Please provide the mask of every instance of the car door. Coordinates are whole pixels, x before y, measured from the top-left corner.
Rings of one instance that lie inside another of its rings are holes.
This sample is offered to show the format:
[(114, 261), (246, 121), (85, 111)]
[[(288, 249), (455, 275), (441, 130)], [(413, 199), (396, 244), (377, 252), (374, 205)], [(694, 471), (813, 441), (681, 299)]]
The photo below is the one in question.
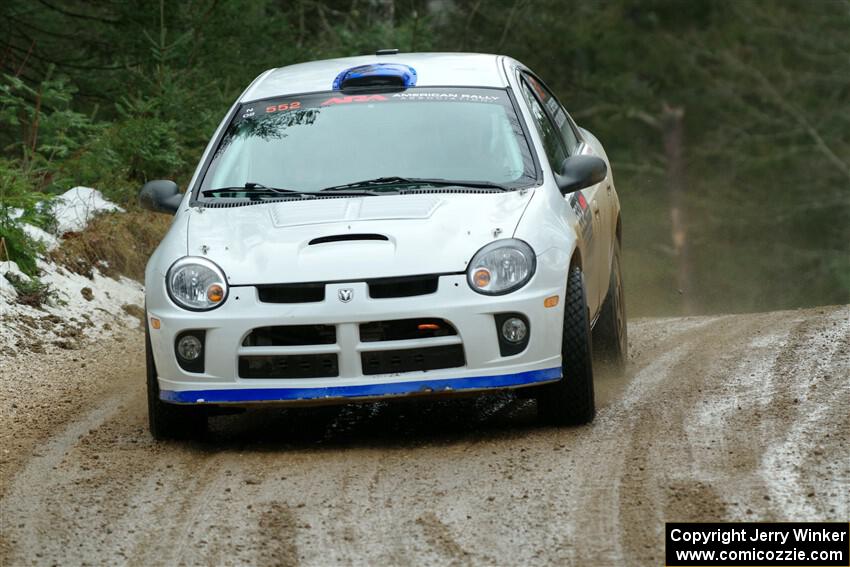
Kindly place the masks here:
[[(559, 102), (538, 78), (524, 71), (521, 75), (522, 90), (533, 116), (544, 144), (544, 148), (552, 168), (556, 171), (567, 156), (580, 154), (593, 154), (593, 150), (581, 141), (576, 128)], [(600, 186), (596, 185), (563, 196), (580, 221), (579, 229), (584, 243), (583, 256), (583, 266), (591, 315), (595, 316), (607, 289), (608, 271), (604, 268), (606, 252), (603, 240), (600, 195)]]

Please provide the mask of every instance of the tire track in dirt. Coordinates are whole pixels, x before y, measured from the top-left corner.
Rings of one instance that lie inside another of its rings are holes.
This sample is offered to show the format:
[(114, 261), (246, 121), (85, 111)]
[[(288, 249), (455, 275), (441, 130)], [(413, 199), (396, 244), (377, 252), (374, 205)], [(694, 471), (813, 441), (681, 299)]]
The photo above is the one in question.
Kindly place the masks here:
[[(42, 445), (23, 469), (17, 475), (8, 490), (4, 492), (2, 516), (4, 526), (14, 518), (20, 520), (16, 525), (17, 537), (24, 541), (43, 541), (44, 543), (35, 554), (37, 558), (43, 555), (51, 555), (57, 551), (53, 546), (68, 544), (57, 538), (53, 527), (56, 523), (56, 510), (50, 503), (55, 494), (45, 482), (62, 463), (72, 449), (92, 428), (96, 427), (117, 412), (122, 402), (121, 397), (113, 397), (103, 401), (102, 405), (85, 414), (82, 419), (76, 420), (67, 425), (65, 429)], [(13, 545), (18, 540), (9, 540)], [(41, 516), (34, 518), (33, 513)], [(15, 558), (8, 564), (14, 564)]]
[[(7, 473), (0, 501), (0, 564), (226, 565), (431, 564), (657, 564), (663, 552), (663, 521), (677, 519), (788, 519), (788, 511), (822, 519), (847, 518), (846, 487), (850, 481), (850, 387), (845, 378), (850, 372), (850, 310), (846, 307), (754, 315), (634, 321), (630, 326), (633, 354), (627, 379), (598, 375), (598, 418), (590, 427), (550, 428), (537, 425), (533, 402), (505, 395), (446, 402), (385, 403), (332, 409), (272, 410), (215, 418), (210, 439), (201, 443), (155, 443), (147, 436), (142, 368), (118, 374), (110, 362), (88, 360), (100, 382), (85, 383), (90, 405), (50, 416), (30, 412), (19, 422), (0, 417), (10, 437), (21, 424), (42, 423), (34, 455), (12, 455), (21, 466)], [(67, 393), (61, 389), (40, 394), (33, 411)], [(81, 368), (62, 367), (52, 378), (72, 382)]]
[[(847, 518), (850, 511), (850, 496), (847, 491), (848, 475), (836, 469), (837, 475), (827, 475), (814, 485), (809, 478), (803, 478), (804, 463), (823, 456), (822, 444), (818, 440), (826, 436), (837, 436), (849, 430), (848, 419), (850, 412), (850, 383), (846, 378), (850, 372), (848, 350), (850, 346), (850, 309), (835, 311), (811, 321), (802, 320), (782, 347), (770, 374), (776, 381), (775, 391), (781, 392), (782, 405), (776, 404), (772, 417), (774, 427), (771, 442), (762, 459), (762, 472), (781, 518), (818, 519), (832, 513), (834, 519)], [(832, 458), (850, 462), (850, 447), (846, 443), (832, 452)], [(832, 505), (824, 507), (825, 500), (813, 498), (823, 489)], [(819, 356), (806, 356), (813, 348)], [(837, 370), (837, 381), (831, 378)]]
[[(92, 410), (114, 395), (123, 395), (127, 382), (127, 369), (138, 368), (143, 361), (143, 349), (138, 346), (138, 332), (123, 330), (116, 334), (113, 341), (100, 341), (86, 344), (82, 350), (66, 350), (58, 349), (45, 353), (23, 353), (17, 357), (7, 354), (0, 354), (0, 418), (5, 426), (0, 429), (0, 498), (11, 485), (13, 477), (28, 464), (28, 459), (43, 452), (41, 446), (57, 432), (65, 429), (67, 423)], [(116, 348), (122, 351), (122, 357), (115, 357)]]
[[(663, 494), (649, 476), (653, 468), (661, 464), (653, 455), (651, 434), (666, 434), (672, 425), (664, 411), (677, 406), (658, 403), (670, 398), (670, 388), (675, 387), (676, 369), (699, 349), (700, 341), (715, 328), (723, 324), (724, 318), (677, 321), (676, 334), (663, 334), (635, 371), (627, 388), (609, 407), (602, 410), (589, 435), (583, 439), (577, 450), (588, 474), (582, 476), (570, 497), (570, 508), (576, 511), (572, 522), (575, 526), (574, 539), (588, 542), (577, 554), (569, 557), (569, 563), (599, 562), (612, 565), (623, 558), (627, 540), (645, 538), (648, 534), (633, 535), (635, 531), (643, 532), (648, 525), (657, 530), (656, 523), (647, 519), (661, 515), (655, 505), (663, 503)], [(641, 517), (634, 518), (622, 507), (624, 503), (637, 505)], [(641, 561), (656, 562), (658, 558), (645, 557), (643, 544), (639, 548)], [(651, 549), (657, 549), (652, 533), (651, 545)], [(632, 488), (622, 486), (626, 480)]]
[(850, 381), (846, 380), (850, 372), (850, 308), (841, 316), (833, 316), (833, 324), (840, 338), (831, 358), (821, 367), (823, 382), (822, 387), (815, 387), (817, 394), (812, 396), (812, 402), (824, 406), (818, 426), (811, 434), (811, 438), (817, 441), (799, 463), (800, 470), (826, 470), (816, 487), (808, 477), (802, 479), (809, 484), (807, 494), (817, 494), (817, 504), (825, 501), (817, 493), (821, 492), (826, 495), (830, 503), (823, 506), (819, 512), (825, 517), (840, 519), (850, 518), (850, 496), (847, 489), (850, 485), (850, 467), (846, 466), (850, 459), (850, 435), (845, 434), (850, 430)]
[[(746, 325), (725, 316), (705, 326), (682, 345), (681, 355), (666, 371), (664, 380), (646, 392), (633, 413), (637, 418), (632, 429), (621, 481), (623, 488), (617, 508), (622, 514), (624, 528), (619, 532), (623, 542), (622, 557), (629, 557), (636, 564), (658, 563), (663, 558), (656, 554), (663, 545), (663, 526), (665, 521), (682, 520), (721, 520), (727, 512), (721, 485), (711, 482), (700, 470), (699, 464), (705, 455), (716, 452), (715, 438), (693, 435), (692, 421), (706, 407), (705, 394), (715, 388), (716, 381), (731, 373), (737, 360), (735, 347), (757, 328), (758, 323), (750, 320)], [(705, 350), (706, 336), (713, 337), (710, 352)]]

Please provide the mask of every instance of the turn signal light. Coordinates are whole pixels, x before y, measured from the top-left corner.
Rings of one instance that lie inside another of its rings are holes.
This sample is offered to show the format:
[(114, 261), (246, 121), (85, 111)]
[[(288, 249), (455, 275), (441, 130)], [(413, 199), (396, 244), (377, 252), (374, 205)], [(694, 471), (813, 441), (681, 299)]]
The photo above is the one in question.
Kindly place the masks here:
[(157, 318), (153, 317), (150, 318), (151, 327), (156, 330), (160, 329), (161, 325), (161, 321)]
[(207, 297), (211, 302), (215, 303), (219, 303), (224, 297), (224, 292), (223, 287), (217, 284), (212, 284), (207, 290)]
[(417, 326), (418, 330), (422, 331), (427, 330), (435, 330), (435, 331), (440, 329), (440, 325), (433, 323), (424, 323)]
[(491, 276), (490, 272), (486, 269), (478, 269), (473, 275), (473, 280), (475, 285), (479, 288), (484, 288), (489, 284), (491, 280)]
[(557, 306), (559, 302), (559, 295), (556, 295), (545, 298), (544, 303), (544, 307), (547, 308), (551, 308)]

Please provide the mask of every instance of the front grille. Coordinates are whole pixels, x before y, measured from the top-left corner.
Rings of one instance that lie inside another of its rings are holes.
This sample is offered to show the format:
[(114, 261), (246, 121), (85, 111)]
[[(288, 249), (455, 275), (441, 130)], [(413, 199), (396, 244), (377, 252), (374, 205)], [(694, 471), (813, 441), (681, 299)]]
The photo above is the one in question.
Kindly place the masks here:
[(361, 342), (373, 342), (416, 339), (449, 336), (457, 335), (455, 328), (448, 322), (442, 319), (429, 318), (393, 320), (364, 323), (359, 325)]
[(293, 346), (327, 344), (334, 344), (336, 340), (336, 328), (331, 325), (294, 325), (292, 326), (272, 326), (253, 329), (244, 339), (242, 345), (247, 347), (264, 346)]
[[(375, 299), (410, 297), (434, 293), (438, 290), (439, 275), (421, 275), (400, 277), (372, 279), (367, 281), (369, 297)], [(257, 285), (259, 301), (266, 303), (307, 303), (324, 301), (326, 282), (311, 282), (309, 283), (277, 284), (269, 284)], [(358, 234), (335, 237), (326, 237), (314, 239), (310, 244), (315, 244), (343, 239), (348, 240), (370, 240), (387, 239), (381, 235)]]
[(386, 374), (432, 370), (464, 366), (465, 362), (463, 347), (459, 345), (384, 351), (374, 351), (361, 353), (362, 370), (364, 375)]
[(376, 279), (368, 281), (369, 293), (370, 297), (379, 299), (388, 298), (409, 297), (429, 294), (437, 292), (439, 277), (438, 275), (425, 275), (423, 276), (416, 276)]
[(240, 356), (239, 361), (239, 376), (243, 378), (264, 379), (284, 379), (337, 377), (339, 374), (337, 354), (333, 353), (321, 354), (284, 355), (264, 356)]
[(325, 296), (325, 283), (303, 283), (301, 284), (283, 284), (263, 285), (257, 286), (259, 301), (266, 303), (301, 303), (320, 302), (324, 300)]

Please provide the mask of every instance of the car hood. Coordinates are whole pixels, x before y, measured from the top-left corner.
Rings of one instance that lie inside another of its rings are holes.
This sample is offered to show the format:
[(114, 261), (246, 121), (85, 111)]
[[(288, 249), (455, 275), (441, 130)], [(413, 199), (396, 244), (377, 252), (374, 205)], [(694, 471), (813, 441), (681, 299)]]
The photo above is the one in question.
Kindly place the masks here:
[(223, 269), (231, 285), (353, 280), (425, 274), (462, 272), (474, 253), (482, 246), (498, 238), (511, 237), (527, 205), (534, 194), (533, 190), (502, 193), (435, 193), (289, 201), (222, 208), (189, 208), (188, 237), (188, 255), (207, 256)]

